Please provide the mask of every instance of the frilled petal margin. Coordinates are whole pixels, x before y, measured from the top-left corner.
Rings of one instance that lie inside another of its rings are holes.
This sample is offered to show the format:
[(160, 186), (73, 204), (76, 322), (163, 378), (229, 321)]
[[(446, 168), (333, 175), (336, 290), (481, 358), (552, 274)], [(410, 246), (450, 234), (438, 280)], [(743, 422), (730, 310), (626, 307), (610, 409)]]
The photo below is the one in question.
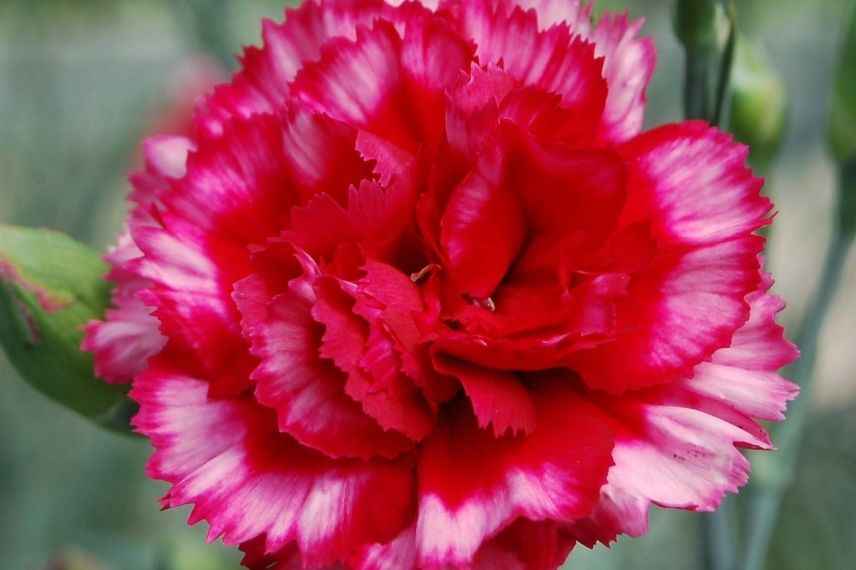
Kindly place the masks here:
[(333, 459), (299, 445), (295, 440), (278, 432), (274, 415), (250, 399), (211, 400), (206, 381), (194, 378), (164, 362), (155, 361), (136, 380), (131, 395), (142, 406), (133, 423), (139, 431), (151, 439), (157, 451), (148, 465), (149, 476), (170, 482), (173, 486), (162, 501), (167, 507), (195, 504), (190, 521), (208, 520), (210, 541), (221, 536), (226, 544), (235, 545), (266, 535), (265, 553), (278, 552), (293, 541), (298, 545), (306, 565), (322, 565), (345, 559), (364, 545), (393, 539), (414, 516), (415, 484), (411, 459), (406, 456), (394, 461)]

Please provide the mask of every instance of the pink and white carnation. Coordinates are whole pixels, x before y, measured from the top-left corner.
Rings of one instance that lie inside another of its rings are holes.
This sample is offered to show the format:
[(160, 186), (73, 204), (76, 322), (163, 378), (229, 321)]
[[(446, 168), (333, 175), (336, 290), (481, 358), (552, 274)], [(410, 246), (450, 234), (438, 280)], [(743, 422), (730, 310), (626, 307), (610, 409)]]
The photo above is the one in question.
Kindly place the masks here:
[(760, 264), (765, 239), (756, 233), (770, 221), (771, 205), (746, 163), (747, 149), (701, 121), (672, 124), (642, 133), (646, 87), (655, 66), (654, 46), (625, 15), (606, 14), (592, 24), (591, 6), (575, 0), (446, 0), (387, 4), (380, 0), (309, 0), (279, 23), (264, 22), (264, 47), (246, 49), (240, 72), (205, 98), (196, 110), (194, 135), (154, 137), (145, 143), (146, 169), (135, 177), (127, 232), (109, 255), (116, 307), (87, 328), (86, 348), (95, 353), (97, 373), (112, 382), (132, 382), (131, 396), (142, 406), (133, 423), (156, 446), (147, 473), (171, 484), (163, 506), (194, 505), (190, 522), (208, 521), (211, 538), (242, 547), (248, 568), (442, 569), (447, 568), (555, 569), (573, 548), (646, 532), (648, 506), (708, 511), (747, 481), (749, 463), (738, 449), (772, 447), (758, 420), (778, 421), (797, 388), (776, 374), (798, 354), (774, 320), (782, 306)]

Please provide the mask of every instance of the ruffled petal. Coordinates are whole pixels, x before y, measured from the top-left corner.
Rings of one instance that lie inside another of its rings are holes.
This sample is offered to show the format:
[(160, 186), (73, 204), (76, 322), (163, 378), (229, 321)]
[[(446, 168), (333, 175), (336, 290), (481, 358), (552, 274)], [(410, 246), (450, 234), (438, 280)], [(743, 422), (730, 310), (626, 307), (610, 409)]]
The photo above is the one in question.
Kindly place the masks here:
[(420, 457), (418, 474), (420, 491), (417, 542), (419, 561), (426, 568), (470, 565), (484, 541), (500, 532), (521, 515), (533, 520), (570, 521), (590, 514), (611, 463), (612, 432), (566, 384), (540, 380), (530, 385), (538, 422), (536, 431), (528, 437), (509, 437), (496, 439), (493, 434), (480, 429), (466, 406), (453, 407), (445, 412), (436, 432), (425, 443)]
[(799, 387), (783, 378), (776, 371), (797, 359), (799, 352), (793, 344), (785, 339), (783, 328), (775, 322), (775, 315), (784, 308), (784, 303), (777, 297), (767, 294), (770, 282), (769, 277), (765, 285), (747, 298), (751, 308), (750, 320), (735, 333), (730, 347), (717, 351), (710, 362), (700, 364), (695, 368), (693, 376), (681, 383), (686, 389), (698, 395), (723, 404), (749, 417), (770, 421), (783, 421), (786, 403), (797, 396)]
[[(329, 354), (330, 336), (341, 334), (330, 314), (337, 314), (329, 302), (320, 304), (316, 288), (319, 278), (319, 269), (305, 253), (297, 252), (303, 273), (290, 281), (285, 291), (266, 298), (266, 292), (254, 285), (255, 279), (244, 280), (236, 286), (236, 298), (244, 313), (244, 333), (252, 343), (251, 352), (261, 360), (251, 377), (257, 382), (255, 393), (257, 401), (276, 410), (279, 430), (289, 434), (302, 444), (332, 457), (370, 457), (375, 455), (394, 457), (413, 446), (401, 433), (386, 431), (372, 418), (364, 413), (359, 404), (347, 395), (345, 389), (346, 375), (334, 365), (334, 361), (319, 357)], [(327, 333), (312, 316), (318, 312), (328, 317), (323, 322), (327, 327)], [(257, 312), (259, 306), (264, 306), (264, 314)]]
[(471, 404), (480, 428), (485, 429), (491, 426), (495, 437), (503, 437), (510, 429), (511, 435), (530, 434), (536, 429), (536, 412), (534, 403), (526, 387), (513, 373), (475, 366), (464, 361), (434, 353), (434, 363), (437, 370), (460, 381), (465, 393)]
[(635, 221), (650, 220), (662, 244), (709, 244), (745, 235), (767, 225), (771, 201), (761, 194), (763, 180), (755, 177), (746, 165), (749, 148), (733, 142), (732, 137), (702, 122), (695, 121), (663, 126), (640, 135), (620, 148), (630, 168), (630, 192), (623, 218), (625, 224)]
[(585, 140), (596, 133), (607, 97), (607, 83), (603, 76), (603, 61), (595, 56), (595, 46), (576, 34), (567, 24), (560, 21), (546, 29), (539, 29), (539, 15), (535, 10), (525, 11), (518, 6), (511, 6), (505, 3), (463, 1), (449, 3), (463, 35), (473, 40), (477, 46), (476, 54), (481, 65), (496, 64), (510, 73), (521, 85), (535, 87), (561, 96), (561, 106), (574, 111), (575, 132), (579, 140)]
[(539, 27), (545, 30), (557, 24), (566, 23), (573, 32), (585, 37), (589, 34), (591, 26), (591, 14), (594, 3), (581, 0), (492, 0), (504, 3), (509, 6), (518, 6), (525, 10), (534, 10), (537, 15)]
[(656, 51), (652, 37), (641, 38), (637, 37), (644, 23), (642, 19), (631, 22), (626, 14), (604, 14), (589, 38), (596, 44), (596, 55), (604, 58), (604, 72), (609, 90), (599, 134), (599, 138), (605, 142), (620, 142), (630, 139), (639, 133), (643, 126), (646, 98), (646, 90), (656, 67)]
[(525, 220), (519, 198), (505, 177), (505, 158), (497, 148), (485, 153), (477, 166), (452, 193), (441, 221), (441, 241), (450, 265), (450, 272), (460, 289), (475, 299), (485, 299), (491, 296), (522, 247), (525, 239)]
[(627, 228), (636, 222), (649, 224), (657, 245), (654, 259), (632, 284), (626, 297), (616, 303), (616, 339), (570, 357), (569, 366), (580, 373), (591, 387), (616, 393), (688, 376), (695, 365), (710, 358), (716, 350), (729, 346), (734, 333), (750, 317), (746, 296), (760, 286), (759, 257), (765, 241), (752, 233), (767, 223), (770, 201), (760, 195), (761, 183), (745, 166), (746, 148), (732, 143), (729, 137), (701, 123), (686, 123), (661, 128), (637, 137), (622, 149), (630, 169), (629, 193), (620, 224)]
[(248, 376), (254, 365), (240, 332), (240, 316), (231, 297), (233, 284), (250, 272), (250, 245), (265, 243), (267, 238), (277, 234), (295, 198), (294, 184), (283, 164), (282, 122), (277, 117), (256, 115), (252, 120), (237, 120), (230, 123), (221, 138), (203, 141), (196, 153), (189, 158), (186, 176), (173, 184), (169, 192), (161, 192), (157, 226), (135, 226), (132, 237), (146, 256), (136, 261), (135, 270), (154, 285), (139, 294), (146, 304), (154, 307), (163, 332), (170, 340), (168, 347), (212, 379), (216, 390), (239, 392), (250, 387)]
[(197, 124), (203, 133), (219, 137), (225, 124), (233, 117), (247, 117), (257, 113), (270, 113), (284, 107), (291, 94), (290, 84), (305, 65), (321, 58), (321, 48), (332, 38), (343, 37), (354, 39), (358, 25), (371, 23), (376, 17), (390, 14), (391, 8), (381, 0), (339, 0), (335, 2), (320, 2), (309, 0), (296, 9), (286, 9), (284, 23), (265, 21), (263, 27), (264, 48), (247, 48), (241, 60), (243, 69), (232, 77), (231, 82), (220, 86), (199, 105), (196, 118)]
[(95, 374), (111, 383), (122, 383), (130, 381), (133, 377), (144, 370), (149, 358), (159, 352), (167, 341), (159, 332), (159, 323), (151, 314), (151, 309), (135, 298), (120, 300), (117, 308), (108, 310), (104, 321), (90, 321), (85, 328), (85, 338), (80, 348), (93, 353)]
[(306, 66), (297, 77), (292, 87), (293, 95), (307, 107), (386, 139), (403, 149), (414, 153), (422, 144), (437, 144), (443, 135), (442, 126), (446, 90), (457, 78), (460, 70), (472, 60), (471, 47), (448, 26), (429, 12), (417, 10), (410, 4), (401, 34), (390, 20), (377, 20), (371, 29), (359, 26), (355, 40), (339, 38), (329, 41), (317, 63)]
[(573, 524), (573, 535), (588, 547), (597, 542), (608, 544), (620, 533), (638, 537), (648, 531), (648, 505), (706, 510), (714, 510), (726, 492), (735, 492), (747, 479), (749, 463), (733, 446), (769, 449), (771, 445), (764, 430), (755, 421), (760, 419), (778, 421), (784, 419), (783, 412), (787, 402), (796, 396), (798, 388), (778, 375), (776, 369), (793, 361), (799, 355), (794, 346), (783, 338), (782, 328), (775, 323), (775, 315), (783, 306), (778, 299), (767, 294), (771, 281), (767, 276), (762, 287), (748, 297), (752, 312), (749, 320), (735, 334), (731, 346), (717, 351), (710, 362), (697, 365), (692, 376), (622, 401), (612, 400), (604, 406), (616, 422), (625, 426), (615, 428), (619, 433), (614, 454), (616, 463), (610, 471), (609, 482), (602, 490), (600, 501), (591, 516)]
[(571, 533), (567, 530), (565, 525), (551, 521), (532, 521), (522, 517), (493, 539), (485, 543), (477, 555), (473, 568), (477, 570), (491, 570), (500, 568), (504, 570), (554, 570), (564, 563), (576, 542)]
[(157, 136), (146, 140), (143, 145), (145, 169), (131, 178), (135, 188), (130, 197), (134, 205), (123, 232), (104, 258), (112, 267), (106, 277), (116, 283), (112, 296), (113, 309), (108, 310), (103, 321), (91, 321), (86, 325), (82, 349), (93, 353), (96, 374), (110, 383), (128, 383), (135, 375), (143, 371), (149, 358), (161, 350), (166, 341), (159, 331), (159, 321), (151, 315), (152, 311), (137, 298), (137, 293), (152, 284), (135, 270), (135, 266), (143, 255), (131, 235), (130, 227), (158, 224), (152, 214), (152, 205), (157, 199), (158, 192), (168, 188), (172, 181), (185, 175), (187, 155), (195, 146), (190, 139), (178, 136)]
[[(140, 431), (151, 438), (157, 450), (149, 465), (151, 475), (169, 481), (174, 485), (163, 501), (168, 508), (195, 503), (190, 523), (207, 520), (210, 526), (209, 539), (222, 536), (225, 544), (242, 544), (265, 534), (265, 553), (276, 553), (294, 541), (307, 565), (323, 565), (343, 560), (367, 543), (391, 541), (412, 519), (415, 492), (412, 468), (405, 459), (394, 462), (378, 460), (367, 461), (335, 460), (303, 447), (286, 436), (278, 434), (274, 417), (250, 400), (210, 400), (207, 395), (208, 382), (191, 377), (159, 361), (136, 380), (131, 396), (141, 403), (141, 413), (133, 420)], [(387, 501), (375, 500), (381, 493)]]

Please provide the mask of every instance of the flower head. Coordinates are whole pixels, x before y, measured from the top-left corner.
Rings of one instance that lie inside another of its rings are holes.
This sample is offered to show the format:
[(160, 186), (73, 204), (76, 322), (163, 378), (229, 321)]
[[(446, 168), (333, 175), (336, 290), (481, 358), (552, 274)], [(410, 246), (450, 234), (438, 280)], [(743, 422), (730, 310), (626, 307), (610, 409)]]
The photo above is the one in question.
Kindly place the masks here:
[(646, 88), (655, 60), (652, 42), (637, 36), (642, 24), (609, 13), (593, 26), (589, 6), (574, 0), (451, 0), (432, 2), (339, 1), (305, 2), (280, 24), (264, 23), (264, 48), (246, 50), (241, 71), (199, 105), (193, 138), (154, 138), (147, 143), (147, 170), (136, 177), (129, 233), (110, 257), (119, 297), (131, 300), (89, 330), (88, 344), (108, 380), (133, 380), (132, 396), (142, 405), (134, 424), (157, 447), (148, 474), (171, 483), (165, 506), (195, 505), (190, 522), (208, 520), (211, 537), (243, 547), (250, 568), (320, 567), (338, 562), (354, 568), (556, 568), (574, 547), (646, 532), (648, 505), (709, 511), (746, 481), (749, 464), (735, 447), (770, 448), (757, 419), (778, 420), (795, 389), (775, 372), (796, 356), (773, 319), (781, 307), (759, 262), (764, 240), (754, 233), (769, 221), (770, 203), (745, 163), (746, 149), (702, 122), (673, 124), (641, 134)]

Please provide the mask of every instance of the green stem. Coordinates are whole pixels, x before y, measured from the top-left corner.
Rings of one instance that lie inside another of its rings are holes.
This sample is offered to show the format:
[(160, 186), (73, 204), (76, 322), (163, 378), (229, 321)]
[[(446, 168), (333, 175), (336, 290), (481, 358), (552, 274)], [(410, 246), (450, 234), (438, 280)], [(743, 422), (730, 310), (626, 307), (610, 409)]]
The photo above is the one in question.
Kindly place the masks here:
[(728, 97), (728, 88), (730, 84), (732, 71), (734, 62), (737, 39), (736, 7), (733, 1), (728, 4), (726, 9), (728, 14), (730, 28), (727, 42), (722, 57), (717, 85), (712, 123), (715, 125), (722, 125), (724, 118), (725, 103)]
[[(838, 220), (827, 256), (819, 287), (812, 303), (806, 314), (797, 338), (797, 344), (802, 352), (801, 358), (791, 367), (790, 375), (801, 388), (801, 394), (790, 407), (787, 421), (779, 426), (774, 435), (780, 449), (775, 458), (766, 468), (769, 476), (756, 485), (750, 498), (750, 533), (743, 570), (763, 570), (783, 498), (796, 466), (800, 441), (808, 418), (811, 401), (811, 377), (816, 363), (819, 335), (840, 283), (849, 250), (854, 240), (854, 228)], [(841, 208), (856, 190), (856, 176), (846, 170), (842, 173)]]
[[(705, 570), (734, 570), (736, 566), (736, 553), (739, 549), (738, 538), (736, 530), (736, 518), (735, 505), (727, 496), (718, 510), (705, 516), (702, 520), (703, 538), (703, 566)], [(724, 112), (734, 61), (737, 34), (735, 5), (731, 2), (727, 8), (730, 25), (728, 40), (720, 61), (712, 113), (709, 102), (705, 101), (704, 110), (705, 114), (694, 117), (689, 114), (690, 111), (700, 111), (703, 109), (690, 109), (690, 85), (687, 85), (687, 118), (703, 118), (709, 120), (713, 125), (721, 126), (724, 121)], [(698, 79), (699, 84), (696, 89), (704, 89), (706, 95), (709, 91), (708, 84), (711, 69), (706, 69), (704, 79)], [(716, 60), (715, 53), (708, 53), (707, 65), (711, 66)], [(689, 67), (686, 75), (689, 81), (690, 72)], [(688, 66), (691, 61), (688, 53)]]
[(715, 512), (705, 515), (703, 519), (704, 545), (704, 570), (736, 570), (736, 554), (739, 549), (737, 542), (736, 523), (736, 517), (734, 497), (727, 497)]
[(686, 61), (684, 95), (684, 114), (687, 119), (698, 119), (709, 120), (710, 116), (709, 84), (710, 70), (714, 59), (711, 50), (704, 48), (688, 49), (686, 53)]

